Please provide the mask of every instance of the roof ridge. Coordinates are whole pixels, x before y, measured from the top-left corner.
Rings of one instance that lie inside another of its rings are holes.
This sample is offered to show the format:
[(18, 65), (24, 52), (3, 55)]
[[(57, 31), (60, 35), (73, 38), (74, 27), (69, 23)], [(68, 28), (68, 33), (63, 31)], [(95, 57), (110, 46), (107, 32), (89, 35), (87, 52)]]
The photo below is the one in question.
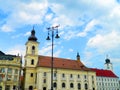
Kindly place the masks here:
[(115, 73), (110, 70), (101, 69), (91, 68), (91, 70), (95, 71), (97, 76), (112, 77), (114, 77), (118, 78), (118, 77)]
[[(88, 70), (92, 71), (84, 65), (81, 61), (79, 62), (76, 60), (69, 59), (63, 58), (53, 57), (54, 59), (54, 63), (53, 61), (54, 65), (54, 68), (59, 68), (63, 69), (61, 68), (68, 69), (81, 70)], [(38, 65), (37, 63), (38, 67), (51, 67), (51, 58), (52, 57), (48, 56), (39, 55), (38, 61)], [(82, 66), (83, 66), (83, 67), (82, 68)]]
[[(60, 57), (56, 57), (54, 56), (53, 58), (59, 59), (63, 59), (72, 61), (76, 61), (78, 60), (72, 59), (64, 58)], [(39, 57), (43, 56), (41, 57), (48, 57), (50, 58), (53, 56), (49, 56), (39, 55)]]

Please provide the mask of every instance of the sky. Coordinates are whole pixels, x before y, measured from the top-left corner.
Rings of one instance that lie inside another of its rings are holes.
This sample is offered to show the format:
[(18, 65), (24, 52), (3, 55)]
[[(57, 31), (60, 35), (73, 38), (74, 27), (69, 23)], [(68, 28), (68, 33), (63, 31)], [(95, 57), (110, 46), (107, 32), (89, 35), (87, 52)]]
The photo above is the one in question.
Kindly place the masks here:
[[(54, 38), (54, 55), (55, 57), (64, 58), (75, 60), (76, 60), (77, 51), (78, 52), (79, 52), (81, 60), (85, 66), (92, 68), (95, 68), (104, 69), (105, 60), (107, 55), (113, 65), (113, 69), (115, 73), (119, 78), (120, 76), (120, 19), (120, 0), (13, 0), (9, 0), (3, 1), (5, 0), (0, 0), (0, 50), (7, 54), (20, 55), (24, 56), (25, 54), (25, 44), (28, 40), (29, 35), (30, 36), (32, 28), (34, 27), (39, 44), (39, 55), (44, 55), (51, 56), (51, 41), (47, 41), (46, 39), (48, 32), (47, 28), (49, 27), (53, 27), (59, 24), (58, 31), (60, 37), (61, 38), (57, 39)], [(56, 30), (55, 29), (54, 34), (56, 34)], [(51, 36), (51, 31), (50, 33), (50, 38)]]

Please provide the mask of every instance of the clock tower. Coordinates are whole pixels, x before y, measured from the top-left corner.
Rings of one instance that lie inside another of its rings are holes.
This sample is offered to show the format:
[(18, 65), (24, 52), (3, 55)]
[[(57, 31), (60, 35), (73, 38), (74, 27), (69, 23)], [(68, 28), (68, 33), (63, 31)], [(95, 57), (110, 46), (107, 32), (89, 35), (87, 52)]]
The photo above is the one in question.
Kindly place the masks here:
[(104, 65), (106, 70), (110, 70), (113, 71), (113, 66), (111, 62), (110, 63), (110, 59), (108, 59), (108, 56), (105, 60), (105, 64)]

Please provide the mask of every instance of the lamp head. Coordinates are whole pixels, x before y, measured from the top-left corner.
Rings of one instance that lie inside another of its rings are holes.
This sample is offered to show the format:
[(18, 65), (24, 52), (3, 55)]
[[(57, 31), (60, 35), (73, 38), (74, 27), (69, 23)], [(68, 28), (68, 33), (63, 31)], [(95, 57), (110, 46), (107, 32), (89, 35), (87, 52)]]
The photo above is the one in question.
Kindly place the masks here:
[(47, 36), (46, 40), (50, 40), (50, 38), (51, 37)]
[(56, 38), (60, 38), (60, 37), (57, 33), (55, 37)]

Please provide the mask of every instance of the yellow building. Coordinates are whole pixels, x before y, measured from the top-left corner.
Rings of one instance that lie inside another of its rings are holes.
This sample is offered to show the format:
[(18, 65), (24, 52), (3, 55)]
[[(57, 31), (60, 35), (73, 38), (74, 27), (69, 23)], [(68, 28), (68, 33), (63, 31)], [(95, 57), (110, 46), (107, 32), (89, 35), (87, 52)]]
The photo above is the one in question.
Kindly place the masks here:
[(20, 78), (21, 66), (21, 57), (19, 56), (11, 55), (7, 55), (0, 51), (0, 90), (18, 90), (18, 88), (20, 84), (20, 79), (19, 76)]
[[(96, 83), (96, 73), (90, 69), (88, 68), (81, 62), (79, 53), (78, 52), (76, 59), (76, 60), (67, 59), (54, 57), (53, 66), (53, 86), (54, 90), (97, 90)], [(25, 60), (24, 77), (24, 90), (35, 90), (33, 89), (42, 90), (51, 90), (51, 57), (47, 56), (44, 56), (38, 55), (38, 49), (39, 43), (35, 35), (35, 31), (34, 28), (31, 32), (31, 36), (29, 37), (27, 42), (26, 43), (26, 51)]]

